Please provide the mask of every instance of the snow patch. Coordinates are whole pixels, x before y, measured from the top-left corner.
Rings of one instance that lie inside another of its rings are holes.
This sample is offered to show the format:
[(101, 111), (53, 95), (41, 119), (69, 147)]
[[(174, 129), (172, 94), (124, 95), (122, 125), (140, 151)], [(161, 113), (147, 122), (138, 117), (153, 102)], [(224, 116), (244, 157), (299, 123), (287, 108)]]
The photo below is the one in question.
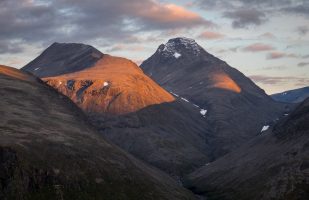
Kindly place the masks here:
[(107, 82), (105, 82), (103, 83), (104, 87), (109, 85), (109, 83)]
[(181, 58), (181, 54), (177, 52), (175, 52), (174, 55), (174, 56), (177, 60), (180, 56)]
[(181, 37), (183, 38), (176, 38), (179, 40), (173, 39), (169, 40), (165, 45), (164, 43), (164, 47), (165, 48), (161, 49), (162, 47), (157, 51), (162, 52), (162, 54), (168, 57), (171, 56), (175, 56), (173, 57), (178, 58), (182, 55), (181, 54), (177, 52), (176, 45), (180, 43), (181, 44), (187, 49), (191, 51), (194, 55), (198, 55), (200, 53), (201, 49), (199, 45), (192, 39)]
[(171, 94), (177, 97), (178, 97), (180, 96), (170, 91)]
[(199, 54), (200, 53), (200, 49), (199, 45), (195, 42), (195, 40), (188, 38), (183, 37), (181, 38), (180, 39), (181, 43), (188, 49), (192, 49), (195, 53), (195, 54)]
[(190, 101), (182, 97), (181, 98), (182, 100), (188, 102)]
[(200, 110), (201, 115), (205, 117), (205, 116), (207, 112), (207, 110), (203, 109)]
[(198, 105), (194, 104), (192, 105), (198, 108), (200, 108)]
[(269, 125), (265, 125), (264, 127), (263, 125), (261, 132), (267, 131), (268, 130), (270, 126)]

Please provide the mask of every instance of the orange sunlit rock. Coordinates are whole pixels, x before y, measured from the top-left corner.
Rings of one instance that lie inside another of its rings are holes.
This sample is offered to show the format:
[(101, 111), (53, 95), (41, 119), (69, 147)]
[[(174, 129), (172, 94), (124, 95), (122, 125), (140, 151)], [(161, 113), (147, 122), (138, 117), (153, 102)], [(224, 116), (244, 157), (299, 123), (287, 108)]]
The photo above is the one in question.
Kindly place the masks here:
[(29, 81), (33, 80), (33, 76), (32, 78), (31, 76), (26, 74), (26, 73), (21, 72), (20, 70), (14, 68), (1, 65), (0, 66), (0, 74), (3, 74), (20, 80)]
[(213, 83), (214, 81), (213, 87), (227, 90), (232, 91), (238, 93), (242, 92), (241, 91), (241, 89), (233, 79), (226, 74), (225, 73), (221, 73), (219, 74), (214, 74), (212, 77)]
[(50, 85), (73, 100), (80, 107), (87, 112), (98, 113), (123, 114), (133, 112), (141, 109), (147, 106), (161, 103), (174, 101), (174, 97), (163, 89), (143, 73), (143, 71), (134, 63), (126, 59), (107, 55), (104, 55), (94, 66), (77, 72), (54, 77), (49, 77), (42, 79)]

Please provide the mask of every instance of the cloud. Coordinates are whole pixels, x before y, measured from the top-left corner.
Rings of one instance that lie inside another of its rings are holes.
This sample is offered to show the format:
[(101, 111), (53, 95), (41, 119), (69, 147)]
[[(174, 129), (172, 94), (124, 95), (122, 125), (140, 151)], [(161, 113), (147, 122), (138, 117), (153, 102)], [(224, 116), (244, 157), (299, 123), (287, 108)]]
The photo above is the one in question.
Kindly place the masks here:
[(300, 26), (297, 28), (297, 32), (300, 34), (298, 35), (305, 35), (309, 32), (309, 28), (306, 26)]
[(306, 0), (297, 0), (299, 1), (294, 1), (295, 4), (290, 4), (291, 6), (281, 9), (286, 12), (295, 14), (302, 15), (308, 17), (309, 17), (309, 2)]
[(197, 14), (193, 12), (189, 11), (182, 7), (174, 4), (168, 4), (154, 3), (151, 7), (142, 9), (136, 11), (136, 14), (140, 19), (148, 22), (147, 27), (149, 23), (153, 25), (155, 25), (155, 27), (164, 28), (168, 28), (181, 26), (189, 27), (197, 25), (206, 25), (211, 26), (212, 24), (211, 22), (207, 21)]
[(287, 69), (287, 66), (272, 66), (268, 67), (263, 67), (262, 70), (282, 70)]
[(249, 76), (249, 78), (253, 80), (253, 81), (257, 83), (270, 84), (277, 84), (283, 82), (287, 80), (289, 80), (290, 77), (276, 77), (272, 76), (258, 75), (252, 75), (254, 76)]
[(25, 49), (21, 46), (20, 42), (9, 41), (1, 40), (0, 41), (0, 54), (8, 53), (13, 54), (19, 53), (23, 51)]
[(223, 16), (232, 19), (232, 24), (234, 28), (246, 28), (250, 26), (255, 26), (260, 25), (267, 21), (272, 15), (277, 14), (281, 15), (292, 14), (300, 15), (305, 17), (309, 17), (309, 0), (228, 0), (230, 1), (222, 0), (196, 0), (194, 5), (197, 5), (203, 9), (208, 10), (215, 10), (223, 13)]
[(109, 53), (111, 52), (124, 51), (137, 52), (142, 51), (144, 50), (144, 46), (136, 45), (128, 44), (130, 45), (121, 43), (120, 44), (116, 44), (114, 45), (110, 48), (105, 51)]
[(279, 0), (281, 1), (275, 0), (228, 0), (230, 1), (222, 0), (196, 0), (195, 3), (206, 9), (214, 8), (219, 9), (229, 9), (229, 10), (243, 7), (250, 8), (258, 8), (262, 10), (270, 10), (274, 11), (275, 10), (288, 12), (292, 12), (305, 13), (305, 12), (308, 8), (309, 4), (307, 0)]
[(225, 37), (225, 35), (215, 32), (209, 31), (205, 31), (201, 33), (198, 37), (202, 39), (212, 40), (216, 39), (220, 39)]
[(224, 12), (223, 16), (227, 18), (229, 18), (233, 20), (232, 25), (235, 28), (245, 28), (254, 25), (260, 25), (265, 22), (267, 21), (267, 19), (265, 13), (261, 11), (254, 9), (243, 9), (243, 8), (238, 10), (232, 11), (228, 11)]
[(298, 55), (292, 53), (276, 52), (272, 52), (267, 55), (267, 59), (273, 59), (288, 58), (296, 58), (300, 56), (296, 56)]
[(142, 33), (157, 31), (162, 32), (177, 29), (191, 29), (197, 27), (207, 27), (214, 26), (214, 23), (205, 19), (200, 15), (181, 6), (169, 3), (162, 3), (156, 0), (146, 0), (142, 1), (138, 0), (103, 0), (91, 0), (87, 1), (81, 0), (60, 0), (54, 1), (32, 0), (0, 0), (0, 41), (5, 41), (5, 44), (2, 43), (1, 53), (15, 52), (18, 50), (11, 45), (12, 41), (18, 40), (28, 44), (38, 43), (47, 46), (56, 41), (61, 42), (75, 42), (94, 43), (98, 46), (98, 43), (111, 44), (121, 41), (125, 41), (129, 43), (135, 43), (139, 40), (135, 38)]
[(276, 49), (272, 46), (267, 44), (259, 43), (255, 43), (243, 48), (243, 51), (251, 52), (255, 52), (268, 51)]
[(213, 51), (217, 54), (229, 53), (233, 52), (231, 53), (236, 53), (240, 47), (238, 45), (237, 47), (223, 48), (210, 48), (209, 50)]
[(276, 37), (273, 33), (267, 32), (262, 34), (257, 38), (266, 39), (276, 39)]
[(277, 84), (281, 84), (291, 82), (291, 81), (295, 83), (295, 85), (306, 84), (304, 83), (309, 83), (309, 79), (304, 77), (290, 76), (273, 76), (257, 75), (253, 75), (248, 77), (254, 81), (254, 82), (259, 83), (270, 85)]
[(301, 63), (297, 63), (299, 64), (296, 66), (301, 67), (309, 66), (309, 62), (299, 62)]

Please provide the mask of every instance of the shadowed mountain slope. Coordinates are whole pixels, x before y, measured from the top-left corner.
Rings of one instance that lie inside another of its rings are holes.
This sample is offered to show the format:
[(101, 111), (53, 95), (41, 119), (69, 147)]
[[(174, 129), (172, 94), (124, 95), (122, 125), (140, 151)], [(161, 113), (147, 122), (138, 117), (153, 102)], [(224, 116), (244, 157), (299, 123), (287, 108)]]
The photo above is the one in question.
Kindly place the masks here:
[(111, 141), (137, 157), (165, 171), (175, 177), (179, 178), (208, 162), (212, 159), (211, 153), (214, 148), (212, 142), (213, 136), (209, 130), (208, 125), (204, 123), (205, 119), (200, 113), (200, 110), (192, 105), (178, 101), (167, 103), (147, 107), (137, 112), (120, 116), (106, 117), (103, 115), (92, 115), (90, 118), (94, 125)]
[(205, 195), (210, 199), (237, 199), (241, 200), (252, 199), (275, 199), (305, 200), (309, 198), (309, 124), (309, 99), (307, 99), (288, 116), (281, 119), (275, 126), (273, 130), (269, 130), (262, 135), (252, 140), (238, 149), (213, 162), (197, 170), (188, 177), (186, 183), (187, 187), (192, 189), (194, 192)]
[(307, 98), (309, 97), (309, 87), (303, 87), (305, 88), (301, 88), (287, 91), (284, 92), (271, 95), (271, 97), (275, 100), (280, 102), (293, 103), (299, 103), (303, 101)]
[(155, 53), (141, 64), (141, 69), (164, 88), (172, 93), (179, 99), (190, 102), (207, 111), (205, 116), (205, 120), (212, 128), (212, 132), (217, 135), (212, 142), (216, 147), (213, 153), (215, 159), (236, 148), (243, 143), (259, 134), (263, 126), (269, 124), (273, 124), (277, 117), (283, 114), (283, 104), (276, 103), (249, 79), (237, 70), (231, 67), (225, 62), (208, 53), (192, 39), (184, 38), (175, 38), (170, 40), (165, 44), (160, 45)]
[(0, 188), (0, 199), (135, 199), (194, 199), (191, 193), (182, 188), (168, 176), (161, 172), (148, 166), (117, 147), (107, 142), (88, 124), (87, 119), (77, 106), (73, 104), (70, 100), (39, 80), (30, 75), (20, 72), (16, 69), (0, 66), (0, 93), (1, 97), (0, 106), (0, 130), (1, 134), (0, 145)]
[[(80, 107), (84, 110), (93, 123), (105, 137), (125, 150), (174, 176), (181, 176), (190, 172), (211, 159), (210, 153), (214, 148), (209, 140), (212, 139), (208, 132), (208, 127), (203, 117), (200, 113), (200, 109), (189, 103), (178, 100), (175, 103), (175, 98), (159, 86), (142, 72), (138, 66), (129, 60), (104, 54), (100, 60), (85, 69), (52, 77), (46, 77), (42, 79), (57, 90), (69, 97)], [(40, 66), (32, 66), (32, 63), (41, 63), (44, 61), (47, 67), (51, 63), (50, 68), (46, 67), (43, 70), (53, 75), (53, 58), (61, 57), (63, 61), (56, 59), (60, 63), (71, 63), (71, 57), (78, 58), (72, 54), (70, 57), (62, 57), (59, 55), (53, 55), (48, 56), (48, 51), (57, 54), (57, 51), (50, 51), (49, 48), (59, 48), (58, 52), (62, 52), (63, 45), (55, 46), (53, 45), (43, 52), (45, 59), (41, 61), (41, 55), (28, 65), (22, 70), (35, 69)], [(30, 72), (39, 75), (38, 70), (30, 70)], [(72, 66), (74, 70), (79, 67)]]

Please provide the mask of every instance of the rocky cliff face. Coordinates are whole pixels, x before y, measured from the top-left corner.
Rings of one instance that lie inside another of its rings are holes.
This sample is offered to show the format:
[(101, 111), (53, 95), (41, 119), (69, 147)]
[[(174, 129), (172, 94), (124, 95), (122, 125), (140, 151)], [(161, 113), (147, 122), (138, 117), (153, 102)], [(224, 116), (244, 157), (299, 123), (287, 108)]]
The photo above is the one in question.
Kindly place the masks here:
[(1, 134), (0, 145), (0, 199), (48, 199), (52, 200), (59, 199), (176, 199), (194, 199), (191, 193), (181, 187), (167, 175), (150, 167), (102, 138), (88, 122), (88, 120), (81, 110), (66, 97), (34, 77), (11, 68), (0, 66), (0, 93), (1, 97), (0, 106), (0, 130)]

